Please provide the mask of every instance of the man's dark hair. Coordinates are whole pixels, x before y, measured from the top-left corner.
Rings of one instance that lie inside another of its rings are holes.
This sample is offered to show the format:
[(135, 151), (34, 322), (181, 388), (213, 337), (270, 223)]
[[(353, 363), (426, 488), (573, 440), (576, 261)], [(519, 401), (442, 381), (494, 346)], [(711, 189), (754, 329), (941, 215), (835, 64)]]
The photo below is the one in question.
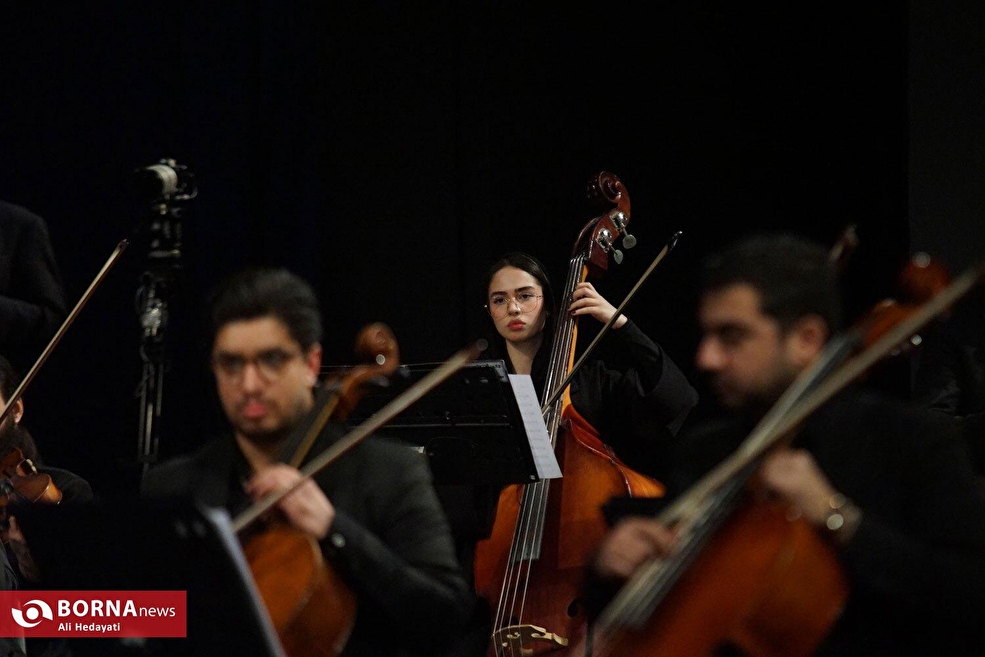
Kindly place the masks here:
[(209, 329), (210, 345), (214, 344), (217, 334), (226, 324), (236, 321), (273, 317), (283, 322), (292, 338), (306, 351), (321, 340), (322, 332), (321, 316), (317, 297), (310, 285), (303, 279), (284, 268), (251, 268), (237, 273), (227, 278), (212, 294), (209, 304)]
[(808, 315), (818, 315), (825, 321), (831, 334), (839, 330), (841, 323), (841, 303), (836, 271), (830, 263), (828, 250), (818, 243), (791, 234), (773, 233), (751, 236), (705, 258), (702, 269), (702, 292), (719, 291), (736, 284), (747, 284), (756, 289), (760, 296), (762, 312), (776, 320), (784, 331), (788, 330), (796, 321)]

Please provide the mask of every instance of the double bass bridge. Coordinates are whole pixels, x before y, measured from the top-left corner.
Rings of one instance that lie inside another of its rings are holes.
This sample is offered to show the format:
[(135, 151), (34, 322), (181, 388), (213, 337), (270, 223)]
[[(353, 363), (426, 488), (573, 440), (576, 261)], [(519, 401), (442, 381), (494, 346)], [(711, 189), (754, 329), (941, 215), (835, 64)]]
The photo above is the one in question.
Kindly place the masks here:
[[(548, 631), (544, 628), (537, 626), (527, 624), (503, 627), (492, 634), (492, 643), (496, 648), (497, 657), (527, 657), (535, 654), (535, 649), (523, 647), (535, 642), (552, 644), (554, 649), (560, 649), (568, 646), (570, 640), (557, 634)], [(537, 654), (550, 649), (546, 646), (539, 646), (545, 650), (536, 650)]]

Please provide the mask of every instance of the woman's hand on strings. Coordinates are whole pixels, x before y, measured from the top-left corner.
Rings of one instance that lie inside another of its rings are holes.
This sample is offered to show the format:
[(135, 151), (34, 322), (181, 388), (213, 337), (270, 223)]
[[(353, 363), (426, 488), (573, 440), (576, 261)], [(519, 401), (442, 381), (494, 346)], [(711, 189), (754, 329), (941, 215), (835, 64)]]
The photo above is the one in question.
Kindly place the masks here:
[[(616, 308), (597, 292), (592, 284), (588, 282), (582, 282), (575, 287), (572, 296), (572, 302), (569, 308), (570, 313), (574, 316), (589, 315), (605, 325), (616, 313)], [(612, 329), (619, 329), (627, 323), (628, 319), (625, 315), (621, 315), (612, 325)]]
[[(335, 508), (313, 480), (308, 479), (296, 489), (278, 502), (277, 506), (293, 526), (319, 540), (325, 539), (335, 517)], [(274, 464), (255, 474), (246, 485), (246, 491), (255, 502), (270, 494), (279, 492), (291, 487), (302, 478), (301, 472), (291, 467), (283, 464)]]
[(598, 575), (608, 579), (628, 579), (642, 564), (653, 559), (665, 557), (673, 551), (678, 541), (678, 532), (663, 526), (655, 519), (636, 517), (631, 517), (620, 521), (605, 538), (600, 545), (594, 561), (594, 569)]

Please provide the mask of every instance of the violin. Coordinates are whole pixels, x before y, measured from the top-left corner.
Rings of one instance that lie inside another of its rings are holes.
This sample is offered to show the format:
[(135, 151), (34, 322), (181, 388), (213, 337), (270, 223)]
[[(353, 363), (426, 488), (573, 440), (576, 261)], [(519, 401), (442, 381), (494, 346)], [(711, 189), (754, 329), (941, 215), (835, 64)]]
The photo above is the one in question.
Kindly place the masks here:
[[(561, 479), (509, 486), (501, 492), (490, 538), (477, 542), (474, 565), (476, 592), (496, 607), (489, 652), (494, 657), (515, 656), (553, 652), (563, 654), (587, 627), (586, 611), (580, 599), (584, 572), (596, 545), (602, 540), (608, 527), (600, 507), (612, 496), (658, 497), (664, 493), (662, 484), (627, 467), (602, 440), (603, 436), (572, 406), (567, 382), (573, 369), (578, 319), (562, 312), (555, 325), (542, 412), (563, 475)], [(630, 197), (621, 180), (610, 172), (601, 172), (589, 182), (589, 196), (610, 209), (584, 224), (574, 244), (562, 299), (569, 300), (576, 286), (590, 276), (600, 276), (607, 270), (609, 259), (622, 260), (622, 253), (615, 247), (621, 237), (625, 248), (633, 246), (626, 231), (630, 218)]]
[[(287, 655), (335, 656), (342, 652), (354, 625), (357, 606), (356, 597), (324, 557), (318, 541), (278, 518), (268, 516), (251, 527), (244, 540), (243, 550), (258, 590)], [(285, 446), (281, 460), (297, 467), (304, 461), (321, 430), (330, 418), (340, 422), (357, 405), (368, 382), (390, 376), (399, 365), (398, 349), (393, 334), (385, 324), (375, 323), (364, 328), (357, 339), (356, 352), (370, 363), (354, 367), (339, 379), (323, 383), (311, 413), (295, 428)]]
[(53, 505), (62, 502), (62, 493), (54, 483), (50, 475), (39, 473), (32, 460), (25, 458), (22, 451), (15, 447), (8, 452), (0, 462), (0, 539), (4, 544), (8, 544), (9, 514), (10, 506), (18, 502), (49, 504)]
[[(807, 417), (956, 302), (985, 276), (985, 269), (973, 268), (920, 304), (899, 304), (890, 317), (887, 311), (875, 309), (844, 336), (834, 336), (816, 365), (802, 373), (737, 450), (658, 515), (660, 524), (680, 530), (680, 540), (672, 555), (644, 563), (597, 618), (591, 643), (595, 657), (713, 654), (722, 649), (752, 656), (812, 655), (840, 614), (848, 597), (848, 582), (832, 549), (805, 520), (795, 517), (785, 505), (756, 497), (754, 476), (764, 456), (789, 441)], [(860, 347), (846, 359), (843, 345), (857, 342), (857, 336), (864, 336)], [(922, 284), (918, 289), (935, 289)], [(587, 641), (578, 650), (587, 650)]]

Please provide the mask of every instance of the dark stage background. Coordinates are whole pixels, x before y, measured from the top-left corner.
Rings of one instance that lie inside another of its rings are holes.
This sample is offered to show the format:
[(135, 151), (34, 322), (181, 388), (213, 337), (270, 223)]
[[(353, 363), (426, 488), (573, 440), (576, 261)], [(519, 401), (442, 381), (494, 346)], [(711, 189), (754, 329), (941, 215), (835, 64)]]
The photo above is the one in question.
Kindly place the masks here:
[[(689, 369), (696, 340), (691, 274), (701, 256), (737, 236), (760, 229), (786, 228), (831, 244), (847, 224), (856, 223), (861, 243), (845, 275), (853, 314), (892, 292), (893, 277), (911, 250), (907, 191), (912, 107), (932, 108), (908, 82), (913, 10), (898, 2), (748, 8), (712, 2), (648, 3), (643, 10), (610, 3), (582, 12), (563, 6), (391, 3), (205, 3), (151, 1), (140, 3), (3, 3), (0, 60), (3, 72), (0, 195), (47, 218), (70, 304), (75, 302), (119, 239), (132, 236), (146, 215), (131, 197), (132, 171), (170, 156), (196, 173), (200, 193), (183, 222), (186, 234), (180, 288), (172, 298), (162, 457), (190, 449), (221, 425), (207, 368), (199, 321), (204, 293), (223, 276), (248, 263), (285, 265), (312, 281), (324, 301), (326, 362), (348, 363), (354, 336), (369, 321), (390, 323), (406, 362), (441, 361), (484, 330), (482, 275), (493, 259), (513, 248), (534, 252), (561, 278), (572, 241), (593, 212), (583, 196), (587, 177), (603, 168), (620, 176), (633, 200), (631, 230), (640, 244), (597, 285), (617, 304), (674, 231), (684, 231), (678, 248), (648, 281), (627, 312)], [(140, 364), (134, 296), (148, 251), (137, 238), (27, 391), (28, 421), (49, 461), (83, 474), (103, 496), (134, 492)], [(931, 62), (919, 56), (925, 81), (954, 62), (942, 56)], [(931, 191), (934, 173), (917, 174)], [(965, 16), (981, 19), (970, 1)]]

